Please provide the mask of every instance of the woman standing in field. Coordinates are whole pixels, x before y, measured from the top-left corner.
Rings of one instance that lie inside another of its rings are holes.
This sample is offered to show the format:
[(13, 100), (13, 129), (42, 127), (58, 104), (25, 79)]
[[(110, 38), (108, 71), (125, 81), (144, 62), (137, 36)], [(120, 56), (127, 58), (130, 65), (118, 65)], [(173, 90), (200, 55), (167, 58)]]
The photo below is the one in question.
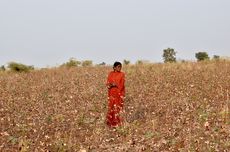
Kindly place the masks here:
[(108, 89), (108, 101), (109, 99), (108, 111), (106, 119), (106, 122), (109, 127), (115, 127), (121, 125), (122, 121), (120, 114), (123, 108), (123, 103), (125, 95), (125, 85), (124, 87), (125, 81), (125, 75), (122, 71), (121, 73), (122, 64), (119, 62), (115, 62), (113, 67), (113, 71), (110, 72), (108, 76), (106, 85)]

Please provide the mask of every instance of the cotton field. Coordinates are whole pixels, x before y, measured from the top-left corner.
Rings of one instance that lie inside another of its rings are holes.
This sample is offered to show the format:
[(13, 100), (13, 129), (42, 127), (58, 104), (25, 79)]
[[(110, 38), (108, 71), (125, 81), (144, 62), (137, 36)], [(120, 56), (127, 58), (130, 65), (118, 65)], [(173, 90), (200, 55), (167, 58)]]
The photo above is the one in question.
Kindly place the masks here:
[(125, 119), (124, 124), (120, 127), (112, 129), (107, 127), (105, 123), (105, 119), (107, 111), (107, 89), (105, 85), (108, 72), (113, 68), (105, 66), (66, 68), (55, 68), (36, 70), (25, 73), (1, 72), (0, 75), (0, 151), (14, 152), (15, 151), (28, 152), (32, 151), (39, 152), (63, 152), (67, 151), (96, 152), (103, 151), (107, 152), (134, 151), (166, 151), (170, 152), (177, 151), (214, 151), (227, 152), (230, 148), (230, 61), (209, 61), (205, 62), (192, 62), (184, 63), (133, 65), (123, 66), (123, 70), (126, 75), (126, 94), (125, 103), (122, 115)]

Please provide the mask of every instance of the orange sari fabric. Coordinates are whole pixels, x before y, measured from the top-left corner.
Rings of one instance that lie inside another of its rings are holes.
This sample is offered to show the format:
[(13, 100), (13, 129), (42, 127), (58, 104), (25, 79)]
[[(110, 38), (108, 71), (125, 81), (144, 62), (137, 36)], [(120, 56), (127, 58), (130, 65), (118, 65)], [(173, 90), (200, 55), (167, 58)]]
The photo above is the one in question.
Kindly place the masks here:
[(108, 111), (106, 119), (106, 122), (108, 126), (113, 127), (120, 125), (122, 123), (122, 119), (120, 115), (120, 113), (123, 108), (123, 98), (125, 95), (125, 85), (124, 87), (125, 79), (125, 74), (122, 72), (117, 72), (113, 71), (109, 73), (107, 80), (107, 86), (112, 83), (113, 83), (117, 86), (112, 87), (108, 89), (108, 101), (109, 99)]

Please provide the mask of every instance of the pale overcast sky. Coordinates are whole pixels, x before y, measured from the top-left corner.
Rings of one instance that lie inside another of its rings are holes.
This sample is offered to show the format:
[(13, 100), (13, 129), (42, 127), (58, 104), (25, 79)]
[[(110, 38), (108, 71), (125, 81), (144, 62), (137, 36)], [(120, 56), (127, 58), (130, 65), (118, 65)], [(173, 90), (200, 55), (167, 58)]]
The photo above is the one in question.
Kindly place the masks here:
[(79, 60), (92, 60), (95, 64), (103, 62), (110, 64), (117, 60), (122, 62), (125, 58), (133, 63), (137, 60), (141, 59), (148, 60), (152, 62), (162, 62), (163, 49), (169, 48), (174, 48), (177, 53), (177, 58), (191, 60), (195, 60), (195, 53), (199, 51), (207, 51), (211, 58), (213, 55), (230, 56), (230, 0), (0, 0), (0, 65), (13, 61), (35, 66), (36, 67), (42, 67), (59, 65), (69, 60), (69, 58), (74, 57)]

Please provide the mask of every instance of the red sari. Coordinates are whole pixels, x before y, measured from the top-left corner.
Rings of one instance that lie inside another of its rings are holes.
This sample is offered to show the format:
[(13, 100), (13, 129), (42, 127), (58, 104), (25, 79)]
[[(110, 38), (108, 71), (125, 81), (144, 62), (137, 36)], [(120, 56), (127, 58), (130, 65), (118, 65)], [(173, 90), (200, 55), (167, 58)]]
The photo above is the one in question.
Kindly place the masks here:
[(108, 101), (109, 99), (108, 111), (106, 119), (106, 122), (109, 127), (115, 127), (121, 124), (122, 123), (122, 119), (120, 115), (120, 113), (123, 108), (123, 99), (125, 95), (125, 85), (124, 87), (125, 79), (125, 74), (122, 72), (117, 72), (113, 71), (109, 73), (107, 80), (107, 86), (112, 83), (113, 83), (117, 86), (114, 86), (108, 89)]

